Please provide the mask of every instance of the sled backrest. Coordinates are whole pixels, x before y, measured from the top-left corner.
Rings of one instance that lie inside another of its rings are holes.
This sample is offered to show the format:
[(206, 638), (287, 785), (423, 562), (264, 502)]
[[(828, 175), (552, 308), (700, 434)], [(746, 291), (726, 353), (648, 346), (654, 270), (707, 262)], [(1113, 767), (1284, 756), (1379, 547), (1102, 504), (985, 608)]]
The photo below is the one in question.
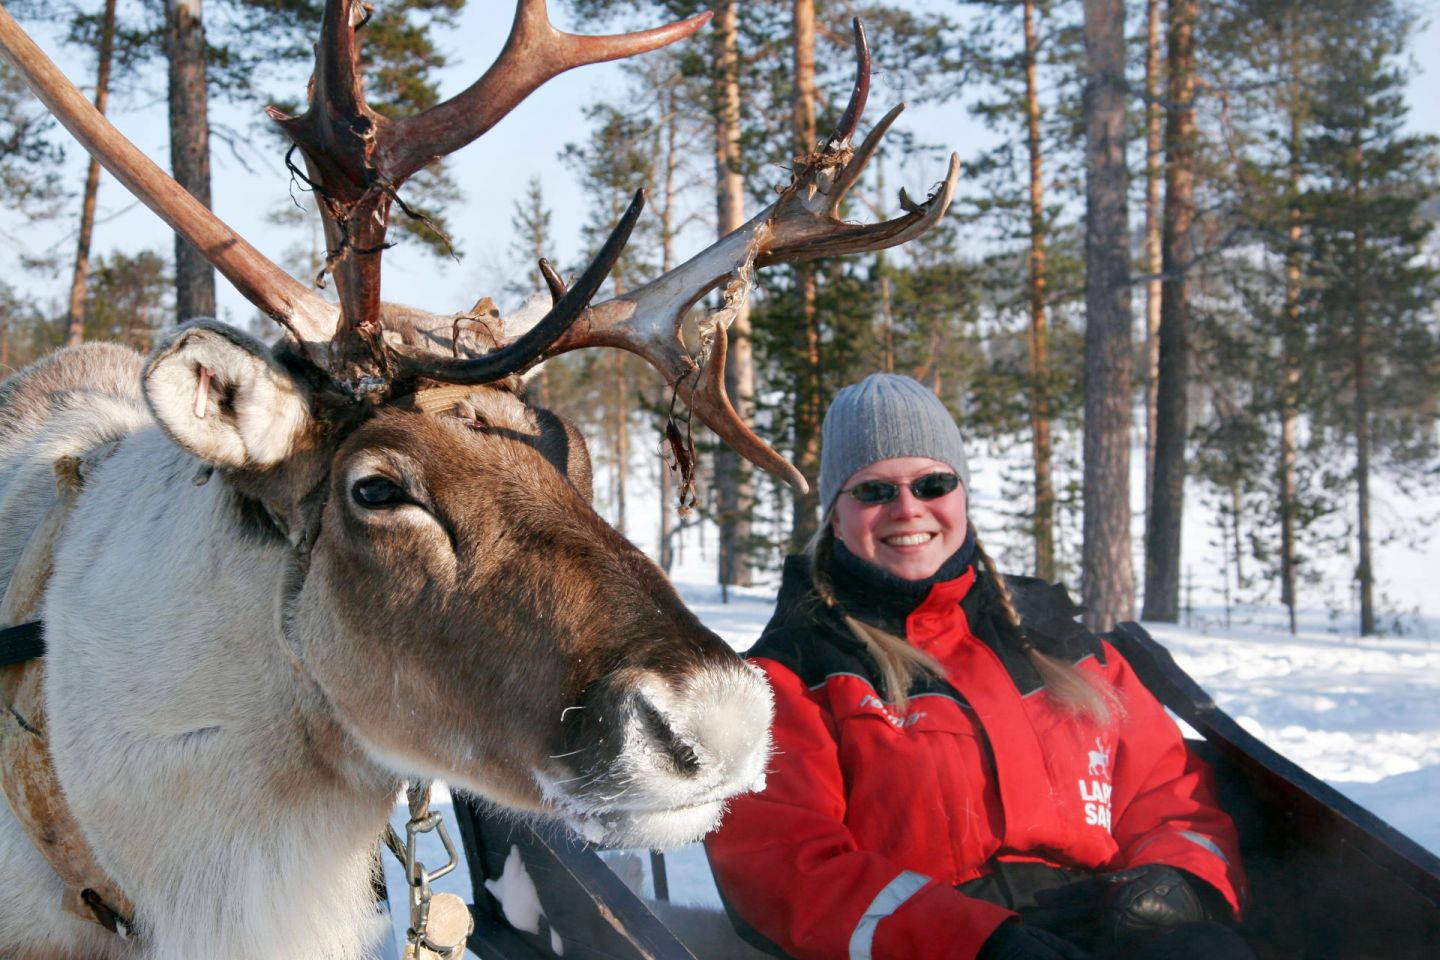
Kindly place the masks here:
[(1308, 957), (1416, 960), (1435, 957), (1440, 949), (1440, 859), (1248, 733), (1214, 702), (1137, 623), (1123, 623), (1110, 638), (1156, 697), (1206, 739), (1191, 745), (1214, 769), (1222, 806), (1237, 821), (1251, 894), (1242, 929), (1259, 956), (1276, 960)]

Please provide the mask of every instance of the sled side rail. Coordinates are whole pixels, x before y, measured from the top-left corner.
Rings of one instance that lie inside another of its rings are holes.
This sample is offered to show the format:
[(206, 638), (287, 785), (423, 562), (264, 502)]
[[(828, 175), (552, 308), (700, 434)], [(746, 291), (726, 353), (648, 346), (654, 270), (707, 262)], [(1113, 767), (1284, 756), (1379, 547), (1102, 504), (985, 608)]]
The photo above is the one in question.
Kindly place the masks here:
[[(467, 946), (483, 960), (536, 960), (561, 956), (570, 960), (692, 960), (694, 956), (600, 858), (594, 848), (577, 841), (561, 824), (531, 824), (493, 809), (465, 794), (454, 794), (454, 810), (472, 880), (475, 929)], [(543, 914), (534, 932), (512, 927), (500, 903), (485, 882), (525, 884), (520, 869), (531, 884)]]
[(1260, 956), (1286, 957), (1387, 958), (1433, 958), (1440, 942), (1440, 858), (1254, 737), (1215, 704), (1206, 692), (1176, 664), (1171, 654), (1137, 623), (1121, 623), (1109, 638), (1154, 695), (1206, 739), (1197, 749), (1214, 767), (1222, 804), (1236, 821), (1252, 892), (1244, 926)]

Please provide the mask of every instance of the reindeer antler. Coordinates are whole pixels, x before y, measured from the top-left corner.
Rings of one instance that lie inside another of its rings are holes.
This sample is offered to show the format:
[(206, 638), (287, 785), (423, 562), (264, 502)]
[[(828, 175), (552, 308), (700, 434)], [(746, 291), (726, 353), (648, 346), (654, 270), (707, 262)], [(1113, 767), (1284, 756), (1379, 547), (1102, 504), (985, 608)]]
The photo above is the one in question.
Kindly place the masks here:
[[(346, 354), (358, 378), (372, 362), (388, 367), (380, 329), (380, 271), (391, 206), (402, 184), (425, 165), (475, 140), (548, 79), (574, 67), (640, 54), (688, 36), (711, 19), (707, 13), (649, 31), (611, 36), (577, 36), (559, 31), (549, 22), (545, 0), (519, 0), (509, 40), (494, 64), (476, 83), (455, 97), (415, 116), (395, 121), (378, 114), (365, 102), (355, 34), (365, 21), (361, 0), (326, 0), (308, 111), (292, 119), (271, 107), (269, 114), (302, 152), (321, 207), (332, 266), (345, 319)], [(563, 302), (571, 314), (540, 325), (553, 331), (562, 319), (573, 319), (585, 303)], [(397, 360), (401, 370), (415, 371), (415, 356)]]
[(496, 351), (469, 360), (448, 360), (434, 353), (393, 344), (389, 348), (397, 368), (407, 376), (429, 378), (457, 384), (474, 384), (492, 382), (531, 365), (569, 329), (604, 282), (623, 249), (644, 207), (644, 192), (638, 190), (606, 243), (574, 286), (565, 291), (563, 282), (546, 261), (541, 260), (541, 270), (552, 293), (553, 307), (538, 323), (515, 341)]
[[(332, 305), (267, 259), (171, 179), (103, 118), (0, 6), (0, 49), (57, 117), (110, 172), (184, 238), (198, 248), (246, 298), (282, 325), (306, 350), (312, 361), (358, 392), (388, 391), (392, 373), (415, 374), (427, 367), (385, 345), (380, 325), (380, 270), (391, 207), (405, 181), (426, 164), (475, 140), (548, 79), (571, 68), (647, 52), (691, 35), (711, 18), (708, 12), (652, 30), (612, 36), (577, 36), (556, 30), (549, 21), (544, 0), (520, 0), (508, 42), (491, 68), (472, 86), (454, 98), (413, 117), (390, 121), (367, 105), (359, 72), (356, 36), (369, 8), (359, 0), (326, 0), (307, 113), (292, 119), (271, 108), (268, 112), (302, 152), (324, 219), (329, 256), (327, 265), (336, 275), (341, 306)], [(526, 338), (464, 373), (467, 382), (502, 377), (528, 364), (585, 308), (582, 283)], [(621, 222), (586, 275), (596, 275), (590, 295), (613, 263), (639, 211), (638, 205)]]
[[(803, 160), (779, 198), (745, 225), (670, 272), (620, 298), (592, 306), (546, 353), (545, 357), (588, 346), (613, 346), (638, 354), (654, 365), (702, 421), (741, 455), (803, 493), (809, 487), (797, 469), (744, 425), (732, 406), (723, 384), (727, 327), (750, 292), (754, 270), (769, 265), (888, 248), (917, 237), (938, 222), (950, 204), (958, 181), (959, 157), (952, 153), (945, 181), (919, 205), (900, 192), (903, 215), (877, 224), (852, 224), (838, 219), (840, 206), (904, 105), (893, 108), (855, 150), (850, 144), (869, 93), (870, 56), (861, 21), (854, 20), (857, 73), (851, 100), (836, 130), (815, 154)], [(700, 356), (692, 357), (684, 345), (680, 326), (691, 307), (708, 292), (724, 285), (723, 304), (700, 320)]]
[[(639, 54), (689, 36), (710, 20), (707, 13), (649, 31), (614, 36), (584, 37), (558, 32), (549, 21), (544, 0), (519, 0), (511, 36), (493, 66), (465, 92), (415, 117), (390, 121), (366, 105), (357, 65), (356, 33), (367, 9), (359, 0), (327, 0), (309, 110), (297, 119), (269, 112), (303, 152), (322, 210), (342, 307), (337, 309), (274, 265), (170, 179), (106, 121), (0, 7), (0, 53), (7, 57), (57, 117), (110, 172), (212, 261), (246, 298), (285, 327), (317, 363), (355, 390), (389, 390), (393, 373), (466, 383), (497, 379), (549, 356), (588, 346), (618, 346), (648, 359), (701, 420), (745, 457), (803, 492), (808, 486), (796, 469), (741, 423), (724, 390), (725, 330), (750, 291), (754, 270), (768, 265), (887, 248), (918, 236), (938, 221), (950, 204), (958, 177), (958, 157), (953, 154), (944, 184), (918, 205), (901, 192), (902, 216), (873, 225), (841, 222), (838, 209), (903, 106), (895, 107), (876, 125), (857, 150), (850, 145), (869, 92), (870, 57), (861, 23), (855, 20), (856, 81), (850, 102), (836, 131), (814, 154), (799, 161), (792, 180), (771, 206), (691, 260), (627, 295), (584, 309), (618, 255), (644, 201), (639, 194), (594, 262), (569, 294), (552, 270), (541, 269), (556, 300), (549, 315), (527, 334), (498, 352), (472, 361), (446, 361), (385, 344), (380, 329), (379, 276), (389, 212), (401, 185), (425, 164), (476, 139), (548, 79), (575, 66)], [(689, 355), (680, 332), (685, 314), (706, 293), (724, 285), (723, 303), (701, 320), (699, 357)]]
[[(741, 455), (803, 493), (809, 486), (796, 468), (745, 426), (732, 406), (724, 386), (725, 331), (749, 293), (754, 270), (769, 265), (889, 248), (917, 237), (938, 222), (948, 208), (958, 181), (959, 155), (952, 154), (945, 182), (918, 205), (901, 192), (903, 215), (877, 224), (853, 224), (839, 220), (839, 208), (904, 105), (897, 105), (877, 124), (856, 151), (850, 144), (869, 94), (870, 55), (860, 19), (854, 21), (857, 72), (851, 100), (835, 131), (815, 154), (803, 160), (779, 198), (745, 225), (674, 270), (625, 296), (596, 305), (547, 352), (547, 356), (594, 344), (612, 345), (641, 355), (653, 364), (702, 421)], [(700, 320), (700, 356), (691, 357), (680, 333), (685, 316), (696, 301), (723, 283), (723, 305)]]

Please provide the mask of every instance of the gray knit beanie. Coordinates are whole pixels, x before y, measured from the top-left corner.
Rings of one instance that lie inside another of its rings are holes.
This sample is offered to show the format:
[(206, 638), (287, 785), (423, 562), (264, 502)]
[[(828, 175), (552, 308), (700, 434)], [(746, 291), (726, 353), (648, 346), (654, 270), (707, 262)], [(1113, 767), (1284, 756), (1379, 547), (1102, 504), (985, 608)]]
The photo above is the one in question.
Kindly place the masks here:
[(946, 464), (955, 470), (968, 491), (969, 474), (960, 431), (952, 416), (933, 392), (907, 376), (878, 372), (838, 392), (825, 415), (822, 430), (822, 452), (819, 484), (822, 509), (828, 514), (846, 480), (856, 472), (878, 461), (900, 457), (926, 457)]

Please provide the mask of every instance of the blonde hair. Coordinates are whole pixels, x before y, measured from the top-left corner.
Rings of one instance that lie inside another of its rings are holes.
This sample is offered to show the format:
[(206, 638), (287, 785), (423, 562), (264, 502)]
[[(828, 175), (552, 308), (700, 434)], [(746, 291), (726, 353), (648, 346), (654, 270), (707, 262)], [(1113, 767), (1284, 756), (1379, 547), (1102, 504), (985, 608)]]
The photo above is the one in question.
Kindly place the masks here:
[[(1008, 585), (981, 543), (971, 523), (968, 529), (975, 542), (976, 556), (986, 578), (993, 584), (1009, 637), (1026, 656), (1055, 703), (1074, 716), (1085, 716), (1102, 725), (1125, 716), (1124, 707), (1112, 686), (1069, 663), (1041, 652), (1025, 635)], [(835, 540), (832, 525), (824, 521), (806, 548), (816, 593), (822, 601), (839, 614), (852, 633), (865, 647), (878, 666), (886, 700), (902, 712), (908, 708), (908, 689), (924, 673), (941, 678), (945, 672), (943, 666), (928, 654), (893, 633), (861, 621), (845, 612), (835, 593), (828, 571)]]

